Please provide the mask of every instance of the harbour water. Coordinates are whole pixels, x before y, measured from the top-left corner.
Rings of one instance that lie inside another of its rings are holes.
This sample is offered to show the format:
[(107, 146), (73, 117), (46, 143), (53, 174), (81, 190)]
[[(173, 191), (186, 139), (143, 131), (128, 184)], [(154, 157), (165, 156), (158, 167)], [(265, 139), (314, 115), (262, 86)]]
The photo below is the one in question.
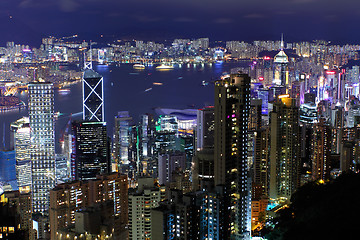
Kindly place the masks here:
[[(183, 109), (188, 108), (201, 108), (208, 105), (212, 105), (214, 100), (214, 86), (212, 82), (218, 79), (223, 72), (229, 72), (231, 68), (245, 66), (249, 63), (242, 63), (219, 63), (176, 66), (174, 69), (159, 71), (154, 66), (143, 69), (135, 69), (129, 64), (121, 64), (120, 66), (110, 65), (94, 65), (94, 70), (101, 74), (104, 78), (105, 112), (105, 119), (107, 123), (109, 136), (110, 136), (113, 129), (114, 117), (119, 111), (128, 111), (137, 123), (141, 114), (150, 113), (154, 113), (154, 108), (158, 107)], [(61, 91), (55, 90), (55, 112), (61, 113), (55, 125), (56, 141), (59, 142), (59, 137), (64, 130), (71, 116), (71, 120), (80, 120), (82, 117), (82, 94), (81, 83), (70, 86), (70, 91)], [(13, 111), (0, 114), (0, 149), (9, 148), (10, 144), (10, 123), (22, 117), (27, 115), (27, 108), (19, 111)], [(17, 95), (27, 104), (27, 93)], [(204, 86), (204, 82), (209, 83)]]

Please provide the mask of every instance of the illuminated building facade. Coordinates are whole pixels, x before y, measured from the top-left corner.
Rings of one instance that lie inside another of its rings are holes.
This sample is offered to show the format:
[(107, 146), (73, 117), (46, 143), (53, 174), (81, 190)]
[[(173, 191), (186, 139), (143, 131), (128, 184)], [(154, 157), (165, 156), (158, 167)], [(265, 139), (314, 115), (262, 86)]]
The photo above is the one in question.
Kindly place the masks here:
[(250, 103), (250, 78), (247, 74), (237, 73), (216, 82), (215, 83), (215, 147), (214, 149), (215, 185), (224, 185), (226, 194), (227, 195), (225, 204), (228, 208), (228, 214), (227, 223), (224, 223), (224, 231), (227, 232), (223, 239), (250, 239), (250, 229), (251, 225), (250, 216), (251, 212), (250, 201), (250, 183), (248, 179), (248, 162), (247, 155), (248, 133), (248, 123)]
[(104, 174), (111, 172), (110, 151), (109, 139), (107, 138), (106, 123), (104, 122), (73, 122), (73, 133), (75, 137), (75, 147), (73, 163), (73, 168), (75, 168), (75, 172), (74, 180), (84, 180), (95, 179), (97, 175)]
[(108, 217), (118, 217), (120, 224), (115, 228), (122, 228), (123, 231), (128, 219), (128, 185), (127, 176), (119, 173), (110, 173), (112, 174), (99, 175), (94, 179), (87, 181), (75, 181), (57, 185), (50, 193), (50, 215), (51, 239), (60, 239), (59, 232), (62, 229), (72, 226), (77, 222), (76, 213), (86, 208), (94, 206), (99, 203), (108, 201), (112, 203), (112, 208)]
[(281, 49), (279, 53), (274, 57), (275, 70), (274, 71), (274, 78), (273, 82), (274, 84), (288, 87), (289, 85), (289, 75), (288, 66), (287, 66), (289, 62), (288, 57), (284, 51), (284, 44), (282, 39), (281, 44)]
[(202, 189), (202, 180), (214, 180), (214, 140), (215, 122), (214, 107), (211, 106), (198, 110), (197, 115), (197, 119), (196, 138), (195, 136), (196, 144), (196, 150), (192, 159), (192, 168), (191, 166), (193, 190), (197, 190)]
[(196, 139), (196, 145), (197, 151), (201, 150), (205, 148), (213, 148), (214, 146), (214, 107), (207, 107), (202, 109), (198, 110), (197, 115)]
[(16, 185), (16, 162), (15, 151), (13, 150), (11, 151), (0, 151), (0, 193), (14, 189), (15, 189)]
[(158, 176), (159, 184), (162, 185), (168, 182), (172, 182), (172, 177), (173, 171), (178, 170), (176, 169), (184, 171), (185, 167), (186, 157), (184, 152), (170, 152), (172, 153), (161, 154), (158, 159)]
[[(48, 212), (49, 204), (49, 192), (55, 185), (55, 147), (54, 124), (54, 88), (52, 83), (31, 83), (28, 85), (29, 95), (29, 107), (30, 137), (30, 156), (32, 167), (32, 185), (31, 189), (32, 199), (32, 204), (33, 212), (36, 213), (46, 214)], [(40, 237), (43, 233), (39, 233)]]
[(252, 186), (252, 201), (255, 199), (259, 199), (268, 195), (268, 169), (269, 139), (268, 141), (269, 133), (269, 127), (263, 126), (262, 119), (262, 113), (261, 109), (262, 103), (260, 99), (251, 99), (251, 103), (249, 116), (248, 129), (248, 164), (251, 170)]
[[(15, 220), (17, 222), (15, 230), (21, 230), (27, 235), (22, 237), (12, 238), (13, 239), (32, 239), (29, 235), (31, 231), (32, 227), (31, 194), (29, 193), (21, 193), (18, 191), (6, 191), (1, 197), (0, 202), (7, 202), (10, 206), (15, 208), (16, 215)], [(3, 221), (9, 221), (10, 215), (5, 215), (7, 216), (2, 216)], [(3, 227), (3, 238), (7, 238), (6, 233), (6, 229), (5, 232)], [(1, 230), (0, 233), (1, 235)]]
[(332, 153), (339, 154), (340, 154), (341, 146), (342, 141), (345, 118), (345, 112), (343, 107), (341, 106), (336, 106), (332, 111), (332, 137), (332, 143), (331, 145), (332, 149)]
[(199, 231), (199, 216), (200, 206), (196, 204), (196, 195), (192, 194), (182, 195), (181, 191), (174, 191), (174, 190), (170, 193), (172, 201), (167, 202), (162, 204), (157, 208), (151, 210), (152, 221), (151, 224), (152, 235), (153, 239), (198, 239)]
[(193, 109), (177, 109), (161, 108), (157, 108), (156, 107), (155, 112), (160, 115), (158, 123), (158, 125), (162, 130), (166, 130), (169, 129), (170, 125), (174, 125), (172, 126), (177, 129), (179, 134), (182, 135), (193, 135), (193, 131), (196, 127), (197, 119), (197, 110)]
[(177, 136), (178, 134), (179, 127), (178, 123), (178, 120), (176, 116), (168, 115), (163, 115), (159, 117), (158, 122), (156, 129), (158, 131), (171, 132), (175, 132)]
[(351, 105), (348, 111), (347, 121), (347, 126), (348, 128), (352, 128), (352, 127), (356, 126), (356, 118), (359, 118), (360, 116), (360, 106), (358, 105)]
[(270, 185), (270, 198), (274, 200), (290, 200), (291, 194), (299, 187), (300, 181), (299, 174), (300, 176), (300, 153), (299, 122), (299, 113), (295, 99), (290, 98), (286, 96), (279, 96), (278, 101), (274, 104), (274, 108), (270, 115)]
[(324, 72), (324, 76), (320, 76), (318, 83), (317, 90), (318, 88), (317, 97), (317, 101), (325, 100), (329, 100), (332, 103), (339, 104), (337, 105), (345, 103), (344, 102), (345, 86), (345, 74), (342, 73), (344, 72), (340, 72), (337, 70), (329, 70)]
[(178, 129), (178, 124), (175, 117), (169, 116), (160, 116), (157, 122), (155, 127), (156, 129), (154, 143), (153, 156), (151, 166), (154, 176), (157, 176), (158, 170), (158, 156), (161, 154), (176, 150), (181, 150), (181, 138), (179, 138)]
[(3, 193), (0, 198), (0, 239), (30, 239), (31, 210), (31, 202), (29, 194), (21, 194), (17, 191)]
[(313, 146), (312, 174), (313, 180), (325, 180), (329, 179), (330, 175), (330, 171), (331, 143), (331, 129), (329, 125), (327, 125), (324, 118), (320, 118), (318, 123), (314, 125)]
[(83, 120), (88, 121), (92, 121), (101, 122), (105, 121), (104, 118), (104, 105), (103, 82), (103, 77), (92, 69), (85, 69), (83, 76), (82, 86), (83, 96)]
[(55, 157), (55, 163), (56, 175), (55, 173), (57, 183), (60, 183), (69, 181), (71, 179), (70, 177), (70, 173), (68, 163), (69, 163), (66, 155), (60, 154), (56, 154)]
[(151, 226), (152, 220), (151, 213), (151, 209), (158, 207), (161, 200), (161, 189), (154, 186), (154, 178), (140, 178), (138, 181), (138, 187), (135, 192), (130, 192), (128, 201), (129, 205), (129, 240), (140, 240), (153, 239), (152, 236)]
[(219, 186), (210, 191), (199, 191), (186, 194), (182, 194), (181, 191), (171, 190), (169, 194), (171, 196), (168, 201), (160, 203), (160, 206), (151, 210), (152, 221), (151, 224), (152, 235), (153, 239), (225, 239), (223, 227), (224, 227), (224, 219), (229, 216), (224, 215), (226, 206), (222, 204), (224, 200), (223, 188)]
[(139, 132), (139, 142), (137, 147), (138, 147), (139, 157), (141, 168), (142, 173), (146, 175), (152, 175), (151, 160), (153, 156), (153, 150), (155, 131), (155, 122), (153, 116), (149, 114), (146, 114), (141, 116), (141, 126), (138, 128)]
[(197, 151), (194, 157), (193, 157), (192, 178), (193, 189), (196, 190), (203, 189), (202, 185), (203, 181), (203, 180), (212, 181), (214, 180), (214, 151), (213, 147), (208, 149), (204, 149), (200, 151)]
[[(126, 165), (130, 163), (129, 154), (130, 138), (130, 134), (133, 120), (128, 111), (122, 111), (118, 113), (116, 117), (115, 115), (114, 139), (113, 146), (113, 154), (115, 162), (119, 165)], [(120, 170), (120, 166), (118, 166), (119, 168)]]
[(268, 110), (269, 94), (269, 89), (259, 89), (258, 92), (258, 98), (262, 100), (262, 113), (263, 115), (267, 115), (268, 114)]
[(147, 158), (151, 156), (151, 141), (155, 131), (154, 121), (152, 116), (150, 115), (142, 115), (141, 118), (141, 155), (143, 158)]
[(31, 169), (30, 150), (29, 152), (30, 146), (30, 123), (28, 117), (24, 117), (11, 124), (11, 129), (14, 134), (15, 155), (16, 159), (16, 176), (20, 192), (30, 192), (31, 186)]
[(299, 114), (300, 112), (300, 122), (301, 122), (305, 124), (312, 124), (316, 122), (317, 120), (317, 108), (315, 104), (307, 103), (308, 104), (304, 104), (300, 105)]
[(258, 134), (258, 130), (260, 133), (261, 125), (261, 107), (262, 103), (261, 99), (251, 99), (250, 104), (249, 114), (248, 129), (248, 144), (247, 148), (248, 152), (248, 165), (250, 169), (253, 169), (258, 167), (257, 162), (255, 162), (257, 149), (260, 146), (257, 139), (262, 137)]

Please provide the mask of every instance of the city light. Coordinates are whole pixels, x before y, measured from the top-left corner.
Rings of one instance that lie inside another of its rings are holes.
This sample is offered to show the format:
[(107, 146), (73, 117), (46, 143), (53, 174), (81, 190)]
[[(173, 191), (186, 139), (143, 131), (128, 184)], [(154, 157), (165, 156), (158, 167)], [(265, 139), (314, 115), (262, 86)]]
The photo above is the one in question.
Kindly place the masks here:
[[(91, 41), (84, 36), (71, 33), (61, 37), (56, 33), (33, 45), (26, 45), (26, 38), (20, 43), (8, 42), (0, 50), (0, 206), (8, 216), (0, 215), (9, 222), (0, 228), (0, 232), (11, 237), (22, 233), (42, 239), (183, 239), (265, 239), (264, 232), (289, 234), (287, 226), (295, 226), (293, 230), (299, 235), (303, 229), (299, 219), (309, 217), (323, 212), (315, 203), (332, 209), (335, 205), (337, 214), (349, 214), (331, 201), (347, 197), (357, 199), (352, 194), (356, 181), (342, 186), (341, 181), (358, 177), (360, 157), (360, 44), (341, 44), (321, 40), (291, 41), (296, 37), (283, 35), (271, 40), (239, 40), (219, 41), (207, 37), (162, 39), (158, 36), (151, 40), (151, 35), (138, 38), (96, 33)], [(132, 19), (142, 23), (145, 30), (148, 22), (157, 22), (159, 18), (138, 18)], [(232, 26), (233, 22), (226, 19), (214, 19), (214, 32), (218, 24)], [(75, 6), (62, 7), (65, 12), (78, 13)], [(328, 193), (335, 182), (341, 187), (336, 193)], [(195, 19), (180, 19), (180, 22), (193, 22)], [(247, 37), (247, 28), (242, 30)]]

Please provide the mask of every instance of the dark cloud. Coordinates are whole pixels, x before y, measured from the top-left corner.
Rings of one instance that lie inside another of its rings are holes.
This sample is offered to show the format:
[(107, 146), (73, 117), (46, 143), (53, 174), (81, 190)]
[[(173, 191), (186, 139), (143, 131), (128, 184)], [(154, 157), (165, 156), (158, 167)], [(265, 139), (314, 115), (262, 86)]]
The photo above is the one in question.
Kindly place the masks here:
[(175, 22), (181, 22), (185, 23), (189, 22), (193, 22), (197, 21), (193, 18), (185, 17), (179, 17), (172, 20)]
[(244, 18), (253, 19), (257, 19), (264, 18), (267, 16), (263, 14), (254, 13), (252, 14), (248, 14), (244, 16)]
[(154, 16), (139, 15), (135, 15), (134, 18), (139, 22), (145, 23), (149, 23), (158, 22), (162, 20), (162, 18)]
[(214, 23), (225, 24), (229, 24), (233, 22), (233, 20), (229, 18), (218, 18), (214, 20)]
[(80, 5), (77, 1), (73, 0), (58, 0), (59, 6), (62, 11), (67, 12), (74, 12), (78, 9)]
[(312, 3), (316, 2), (316, 0), (293, 0), (289, 2), (302, 4)]
[[(58, 36), (78, 33), (91, 35), (109, 34), (121, 37), (131, 35), (144, 37), (149, 36), (182, 36), (187, 37), (208, 36), (217, 39), (233, 39), (248, 40), (277, 38), (282, 31), (292, 40), (303, 40), (317, 38), (349, 38), (351, 42), (356, 40), (360, 37), (360, 33), (355, 32), (360, 15), (360, 1), (342, 0), (254, 0), (250, 1), (228, 0), (184, 0), (180, 1), (158, 0), (23, 0), (0, 0), (0, 16), (7, 20), (11, 14), (16, 25), (4, 20), (0, 25), (0, 30), (7, 33), (0, 37), (1, 42), (11, 40), (4, 37), (20, 38), (21, 32), (31, 32), (28, 37), (36, 35), (40, 38), (47, 35), (53, 35)], [(339, 34), (339, 27), (346, 30)], [(240, 30), (234, 32), (234, 27)]]

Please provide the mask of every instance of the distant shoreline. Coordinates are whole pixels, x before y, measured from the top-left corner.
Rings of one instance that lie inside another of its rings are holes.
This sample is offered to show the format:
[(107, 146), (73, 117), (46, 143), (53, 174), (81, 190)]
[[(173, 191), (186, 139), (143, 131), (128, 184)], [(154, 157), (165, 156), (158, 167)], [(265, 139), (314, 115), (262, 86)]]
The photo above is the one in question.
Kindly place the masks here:
[(16, 96), (0, 96), (0, 113), (2, 113), (14, 110), (20, 110), (25, 108), (26, 106), (26, 104)]

